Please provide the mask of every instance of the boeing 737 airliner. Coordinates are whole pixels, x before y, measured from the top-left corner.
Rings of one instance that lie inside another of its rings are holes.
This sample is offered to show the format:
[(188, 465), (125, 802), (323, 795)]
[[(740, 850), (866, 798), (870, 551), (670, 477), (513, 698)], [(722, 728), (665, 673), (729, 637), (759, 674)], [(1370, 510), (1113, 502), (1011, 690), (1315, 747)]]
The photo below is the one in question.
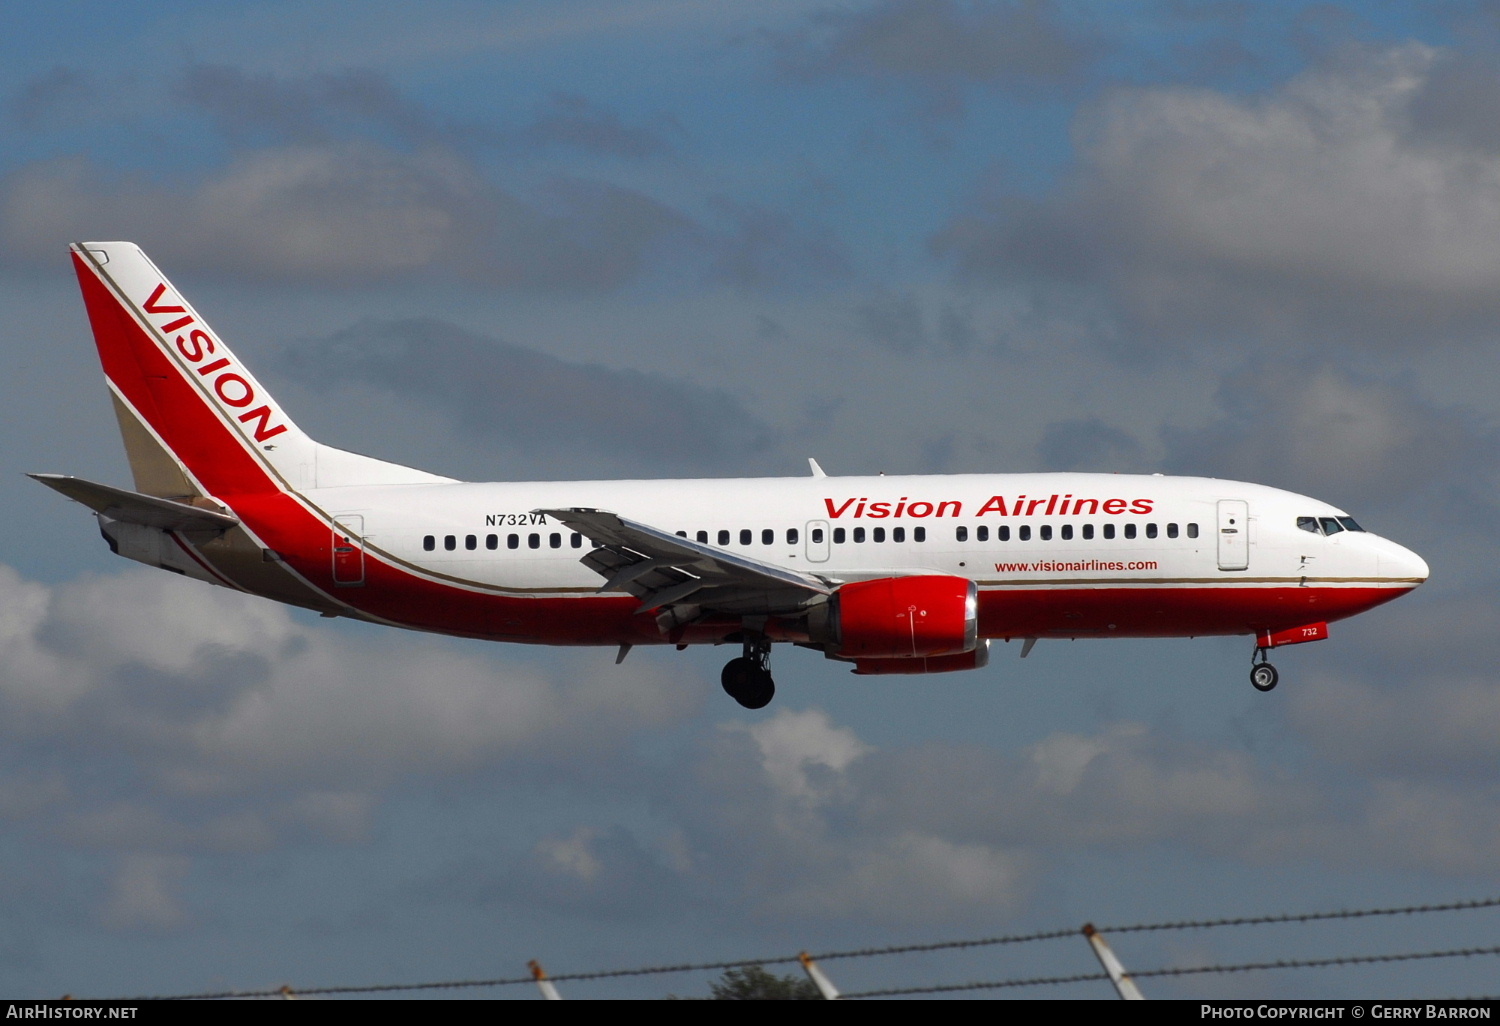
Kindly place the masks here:
[(723, 670), (723, 689), (746, 708), (763, 708), (775, 694), (767, 660), (777, 641), (816, 650), (862, 674), (922, 674), (984, 667), (992, 639), (1021, 640), (1023, 656), (1038, 639), (1253, 635), (1252, 684), (1267, 692), (1278, 682), (1266, 650), (1327, 637), (1327, 625), (1399, 597), (1424, 582), (1429, 568), (1414, 552), (1365, 531), (1346, 512), (1314, 499), (1264, 486), (1204, 478), (1078, 474), (834, 477), (811, 462), (810, 477), (779, 479), (466, 483), (317, 444), (301, 430), (139, 248), (123, 241), (73, 244), (73, 259), (134, 478), (134, 491), (49, 473), (32, 476), (92, 509), (114, 553), (190, 577), (318, 611), (418, 630), (509, 642), (617, 647), (620, 662), (635, 644), (733, 644), (742, 650)]

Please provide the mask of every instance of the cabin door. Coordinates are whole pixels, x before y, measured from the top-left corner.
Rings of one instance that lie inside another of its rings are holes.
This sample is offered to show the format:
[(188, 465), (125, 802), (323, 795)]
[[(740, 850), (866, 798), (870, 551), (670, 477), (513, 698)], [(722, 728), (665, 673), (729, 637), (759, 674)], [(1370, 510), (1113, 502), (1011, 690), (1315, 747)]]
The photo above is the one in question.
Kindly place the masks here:
[(815, 520), (806, 523), (806, 557), (809, 562), (818, 563), (827, 562), (830, 556), (829, 527), (827, 521)]
[(362, 515), (344, 514), (336, 517), (333, 523), (332, 550), (332, 574), (334, 584), (339, 587), (359, 587), (365, 584), (365, 569), (363, 543), (364, 519)]
[(1247, 570), (1249, 561), (1248, 504), (1245, 500), (1221, 500), (1217, 503), (1218, 553), (1218, 568), (1227, 571), (1238, 571)]

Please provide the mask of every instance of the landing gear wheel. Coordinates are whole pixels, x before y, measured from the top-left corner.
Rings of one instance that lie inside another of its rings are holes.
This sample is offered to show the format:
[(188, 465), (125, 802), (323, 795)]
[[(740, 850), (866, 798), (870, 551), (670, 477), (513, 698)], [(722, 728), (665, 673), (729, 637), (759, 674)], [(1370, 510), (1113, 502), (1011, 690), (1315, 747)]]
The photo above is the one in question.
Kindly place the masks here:
[(1268, 692), (1274, 689), (1279, 681), (1279, 674), (1275, 667), (1266, 661), (1253, 665), (1250, 674), (1250, 679), (1253, 687), (1262, 692)]
[(745, 709), (760, 709), (769, 704), (775, 693), (774, 683), (770, 672), (750, 658), (742, 657), (728, 661), (722, 672), (721, 681), (724, 691)]

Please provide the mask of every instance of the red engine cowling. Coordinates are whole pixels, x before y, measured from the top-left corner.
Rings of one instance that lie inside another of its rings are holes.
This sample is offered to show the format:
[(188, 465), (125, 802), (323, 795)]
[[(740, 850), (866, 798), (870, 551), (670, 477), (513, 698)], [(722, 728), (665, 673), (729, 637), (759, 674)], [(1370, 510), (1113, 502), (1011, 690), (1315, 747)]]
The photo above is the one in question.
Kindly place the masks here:
[(966, 578), (943, 575), (930, 575), (879, 579), (842, 585), (834, 595), (834, 646), (830, 655), (854, 659), (913, 659), (960, 655), (973, 652), (978, 644), (976, 583)]
[(927, 674), (970, 670), (987, 666), (989, 659), (989, 643), (987, 639), (981, 641), (973, 651), (956, 655), (917, 658), (857, 659), (852, 672), (858, 675)]

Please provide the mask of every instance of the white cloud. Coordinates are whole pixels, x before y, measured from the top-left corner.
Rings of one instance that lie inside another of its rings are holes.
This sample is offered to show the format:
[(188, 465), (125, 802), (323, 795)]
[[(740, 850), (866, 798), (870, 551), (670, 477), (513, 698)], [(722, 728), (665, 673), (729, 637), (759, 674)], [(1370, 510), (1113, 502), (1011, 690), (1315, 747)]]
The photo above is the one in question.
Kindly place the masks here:
[[(649, 787), (653, 825), (583, 822), (543, 837), (485, 893), (521, 905), (555, 901), (578, 913), (628, 919), (659, 915), (660, 902), (707, 901), (759, 919), (835, 918), (885, 924), (945, 923), (1011, 914), (1028, 900), (1058, 850), (1134, 852), (1165, 844), (1239, 863), (1419, 868), (1439, 872), (1485, 872), (1500, 866), (1494, 783), (1486, 773), (1495, 688), (1478, 678), (1395, 693), (1348, 681), (1315, 681), (1292, 702), (1290, 726), (1319, 756), (1293, 768), (1133, 722), (1049, 735), (1013, 753), (948, 745), (878, 749), (819, 709), (784, 709), (754, 722), (725, 725), (695, 754), (618, 788)], [(189, 917), (178, 891), (198, 858), (268, 853), (300, 840), (364, 844), (388, 790), (418, 777), (464, 779), (513, 767), (608, 762), (637, 732), (666, 726), (692, 711), (696, 692), (642, 664), (570, 675), (500, 667), (475, 650), (371, 631), (357, 637), (298, 621), (282, 607), (163, 575), (133, 571), (49, 588), (9, 574), (0, 660), (0, 710), (13, 742), (36, 755), (24, 773), (0, 775), (0, 808), (12, 822), (43, 827), (60, 846), (123, 859), (100, 915), (119, 928), (173, 929)], [(1375, 771), (1364, 785), (1339, 780), (1349, 766)], [(61, 702), (37, 704), (61, 680), (70, 688)]]
[(1363, 846), (1373, 847), (1381, 863), (1449, 874), (1493, 874), (1500, 863), (1500, 796), (1493, 787), (1488, 793), (1401, 780), (1377, 780), (1365, 814), (1364, 835), (1351, 838), (1355, 845), (1350, 851), (1332, 855), (1329, 861), (1338, 862), (1340, 855), (1351, 862), (1365, 861), (1355, 854)]
[(585, 751), (644, 725), (671, 721), (690, 703), (680, 682), (634, 667), (609, 668), (599, 659), (599, 677), (585, 672), (555, 680), (540, 669), (498, 668), (483, 654), (399, 634), (355, 645), (333, 631), (301, 626), (283, 606), (160, 574), (135, 571), (48, 588), (22, 581), (6, 592), (9, 629), (0, 653), (8, 670), (0, 681), (0, 701), (24, 712), (44, 702), (57, 736), (89, 734), (94, 745), (130, 744), (144, 747), (146, 766), (173, 789), (191, 793), (227, 793), (287, 782), (337, 788), (378, 786), (404, 773), (466, 771), (508, 757)]
[(1268, 366), (1259, 360), (1225, 377), (1216, 398), (1221, 413), (1216, 420), (1192, 430), (1164, 429), (1171, 470), (1270, 484), (1351, 507), (1399, 504), (1456, 469), (1470, 482), (1484, 464), (1478, 460), (1488, 443), (1472, 419), (1426, 401), (1409, 382), (1391, 383), (1365, 379), (1333, 364), (1302, 364), (1282, 360)]
[(1500, 783), (1500, 769), (1493, 764), (1496, 748), (1494, 725), (1500, 718), (1500, 683), (1489, 677), (1439, 673), (1408, 677), (1384, 686), (1345, 676), (1320, 676), (1313, 686), (1298, 691), (1290, 709), (1290, 722), (1327, 756), (1343, 764), (1390, 774), (1423, 778), (1435, 776)]
[[(761, 766), (772, 786), (778, 793), (789, 798), (811, 801), (821, 798), (829, 779), (835, 779), (857, 759), (871, 751), (850, 729), (833, 727), (826, 713), (819, 710), (798, 711), (779, 710), (773, 717), (748, 727), (741, 724), (729, 725), (728, 730), (746, 730), (759, 749)], [(819, 767), (832, 772), (816, 783), (809, 775)]]
[(351, 141), (288, 145), (246, 151), (195, 181), (173, 186), (137, 179), (71, 156), (25, 165), (0, 182), (0, 233), (11, 259), (24, 258), (51, 266), (57, 258), (59, 239), (127, 238), (142, 245), (165, 267), (188, 266), (255, 278), (349, 282), (435, 268), (488, 285), (545, 291), (609, 291), (630, 283), (644, 272), (648, 256), (686, 238), (693, 226), (689, 218), (637, 192), (598, 182), (556, 181), (535, 201), (522, 200), (487, 181), (471, 162), (441, 147), (404, 152), (372, 143)]
[(258, 276), (351, 278), (425, 267), (446, 251), (467, 247), (473, 207), (487, 192), (467, 166), (439, 153), (405, 155), (367, 145), (305, 145), (249, 152), (185, 192), (147, 182), (115, 178), (75, 157), (25, 167), (10, 177), (3, 189), (3, 231), (9, 247), (37, 259), (56, 259), (57, 239), (119, 237), (141, 242), (165, 262), (214, 267)]
[(1030, 890), (1030, 860), (1022, 853), (973, 843), (957, 844), (940, 837), (913, 833), (884, 838), (869, 838), (857, 843), (812, 878), (795, 881), (789, 889), (766, 894), (765, 909), (784, 917), (852, 916), (898, 923), (926, 923), (1005, 915), (1014, 912)]
[(544, 838), (536, 847), (536, 854), (548, 870), (557, 875), (575, 878), (583, 884), (592, 884), (603, 871), (603, 864), (591, 847), (599, 840), (600, 831), (586, 827), (579, 827), (570, 836)]
[(130, 855), (121, 859), (102, 917), (105, 925), (118, 929), (173, 930), (187, 925), (189, 917), (177, 890), (190, 868), (189, 859), (172, 856)]
[(1433, 145), (1412, 127), (1409, 112), (1431, 77), (1440, 51), (1415, 43), (1383, 50), (1353, 49), (1259, 97), (1180, 87), (1118, 88), (1078, 122), (1079, 167), (1070, 185), (1039, 204), (998, 195), (979, 200), (947, 226), (935, 244), (971, 276), (1007, 280), (1023, 275), (1105, 290), (1119, 313), (1147, 339), (1201, 343), (1206, 335), (1252, 332), (1285, 343), (1320, 328), (1322, 339), (1403, 346), (1479, 325), (1494, 329), (1500, 310), (1500, 158), (1481, 146)]
[(119, 928), (170, 928), (186, 921), (174, 888), (191, 869), (190, 856), (263, 853), (307, 837), (341, 844), (367, 841), (376, 810), (390, 789), (417, 776), (456, 777), (535, 764), (609, 762), (639, 730), (666, 725), (693, 712), (698, 686), (644, 660), (632, 667), (611, 667), (608, 658), (563, 657), (564, 672), (498, 663), (479, 648), (379, 632), (353, 639), (328, 625), (304, 626), (285, 607), (163, 574), (137, 570), (47, 588), (0, 566), (0, 719), (24, 769), (0, 773), (0, 815), (44, 831), (64, 847), (123, 858), (104, 918)]

